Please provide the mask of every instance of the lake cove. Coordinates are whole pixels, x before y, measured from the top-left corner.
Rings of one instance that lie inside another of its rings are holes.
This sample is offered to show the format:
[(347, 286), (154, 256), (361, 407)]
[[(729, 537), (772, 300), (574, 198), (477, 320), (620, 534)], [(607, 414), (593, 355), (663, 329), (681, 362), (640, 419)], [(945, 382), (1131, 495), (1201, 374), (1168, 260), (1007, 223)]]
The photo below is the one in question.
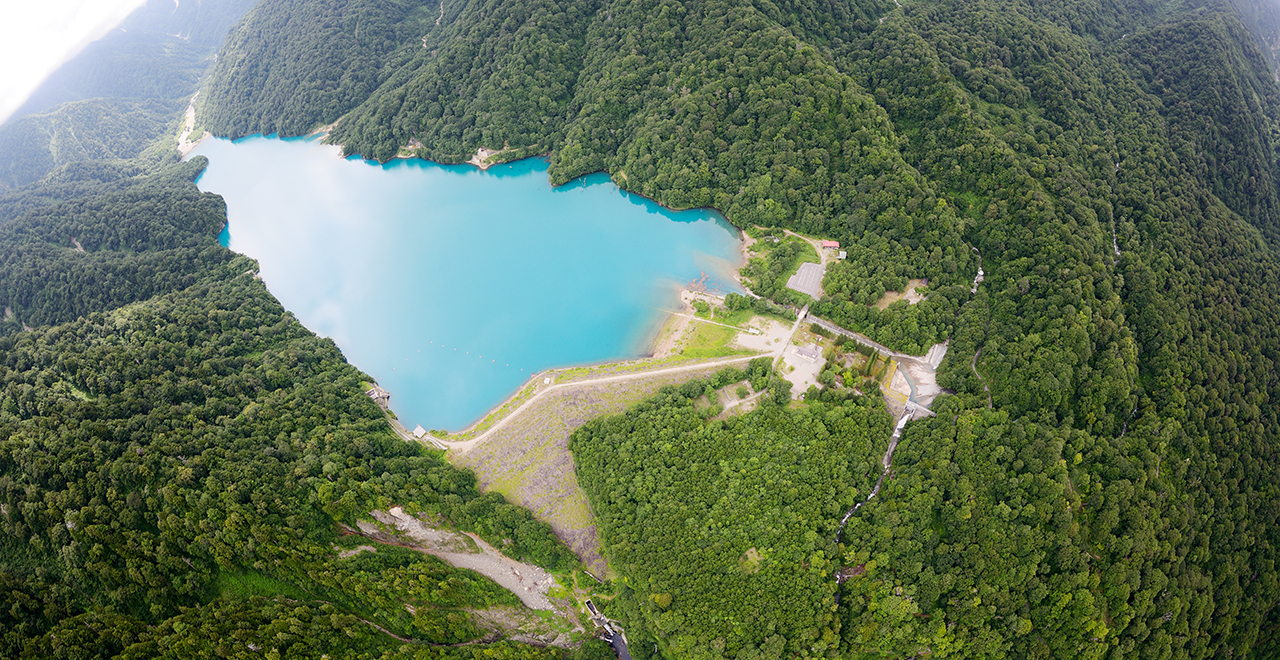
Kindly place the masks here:
[(211, 160), (198, 188), (224, 196), (230, 221), (221, 238), (225, 246), (259, 260), (261, 276), (272, 293), (313, 332), (333, 339), (351, 362), (392, 393), (391, 405), (406, 427), (460, 429), (485, 414), (539, 370), (646, 355), (652, 336), (678, 302), (678, 289), (705, 274), (710, 284), (737, 291), (731, 280), (739, 259), (738, 233), (712, 210), (670, 211), (640, 196), (623, 193), (603, 174), (591, 175), (554, 189), (549, 183), (545, 160), (534, 158), (481, 171), (469, 165), (444, 166), (416, 159), (381, 164), (340, 156), (340, 149), (317, 140), (252, 137), (236, 141), (206, 140), (191, 153)]

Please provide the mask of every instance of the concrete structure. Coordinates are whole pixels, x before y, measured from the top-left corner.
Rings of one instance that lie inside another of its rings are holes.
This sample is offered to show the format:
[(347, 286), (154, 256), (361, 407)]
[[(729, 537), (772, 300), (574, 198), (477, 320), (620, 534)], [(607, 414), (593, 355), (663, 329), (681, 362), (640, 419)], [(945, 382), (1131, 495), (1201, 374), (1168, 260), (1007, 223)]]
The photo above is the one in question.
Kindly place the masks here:
[(779, 371), (784, 380), (790, 383), (790, 393), (792, 399), (800, 399), (808, 390), (812, 386), (818, 384), (817, 378), (825, 363), (820, 348), (813, 345), (807, 346), (794, 346), (789, 350), (784, 352)]
[(388, 407), (389, 403), (390, 393), (384, 389), (374, 384), (370, 389), (365, 391), (365, 394), (375, 401), (378, 405), (384, 409)]
[(592, 621), (603, 629), (603, 639), (609, 642), (619, 660), (631, 660), (632, 656), (630, 655), (625, 634), (616, 622), (611, 621), (598, 611), (591, 601), (587, 599), (586, 604)]
[(806, 345), (808, 346), (796, 347), (795, 352), (800, 356), (812, 362), (815, 362), (821, 358), (822, 354), (819, 348), (815, 345)]
[(796, 274), (787, 281), (787, 288), (809, 295), (816, 300), (821, 296), (821, 283), (825, 270), (823, 265), (805, 262), (801, 264)]

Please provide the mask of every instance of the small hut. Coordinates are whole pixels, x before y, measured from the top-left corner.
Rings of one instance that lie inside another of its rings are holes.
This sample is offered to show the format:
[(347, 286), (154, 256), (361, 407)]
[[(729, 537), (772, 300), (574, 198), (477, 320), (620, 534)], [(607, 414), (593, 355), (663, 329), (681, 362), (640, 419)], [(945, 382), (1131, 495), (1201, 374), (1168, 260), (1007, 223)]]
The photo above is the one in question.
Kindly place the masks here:
[(384, 389), (374, 384), (370, 389), (365, 391), (365, 394), (375, 401), (374, 402), (384, 409), (388, 407), (389, 403), (390, 393)]

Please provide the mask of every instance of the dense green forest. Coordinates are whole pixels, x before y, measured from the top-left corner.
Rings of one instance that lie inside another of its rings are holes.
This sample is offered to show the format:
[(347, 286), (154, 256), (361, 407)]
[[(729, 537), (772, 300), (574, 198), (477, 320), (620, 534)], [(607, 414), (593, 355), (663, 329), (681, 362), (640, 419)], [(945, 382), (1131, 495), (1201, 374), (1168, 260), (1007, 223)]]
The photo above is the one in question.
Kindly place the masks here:
[[(1230, 55), (1257, 52), (1226, 15), (1209, 16), (1183, 30), (1167, 25), (1127, 37), (1103, 26), (1127, 17), (1085, 16), (1085, 7), (1066, 7), (1042, 22), (1023, 12), (943, 5), (892, 17), (847, 55), (910, 141), (905, 153), (974, 220), (966, 239), (982, 250), (987, 279), (974, 297), (961, 302), (940, 382), (960, 395), (940, 400), (940, 416), (907, 429), (882, 501), (851, 522), (845, 559), (872, 579), (848, 581), (845, 642), (850, 655), (896, 655), (924, 648), (980, 656), (1189, 657), (1268, 656), (1276, 653), (1275, 494), (1277, 322), (1274, 311), (1280, 290), (1275, 244), (1267, 242), (1274, 153), (1266, 140), (1275, 109), (1269, 71)], [(1187, 110), (1216, 111), (1187, 97), (1191, 93), (1241, 100), (1238, 114), (1208, 120)], [(1107, 48), (1088, 47), (1089, 40), (1109, 36)], [(983, 387), (989, 386), (996, 411), (988, 411)]]
[[(912, 354), (949, 339), (934, 416), (907, 425), (880, 495), (855, 512), (837, 544), (840, 517), (874, 485), (892, 422), (877, 400), (829, 390), (797, 406), (763, 363), (667, 391), (627, 412), (588, 423), (571, 439), (579, 478), (590, 497), (620, 592), (603, 607), (625, 625), (637, 658), (913, 657), (1262, 658), (1280, 655), (1280, 578), (1277, 574), (1280, 320), (1280, 101), (1274, 75), (1275, 10), (1245, 1), (938, 0), (841, 5), (803, 0), (476, 0), (435, 6), (394, 1), (265, 0), (232, 29), (200, 95), (199, 123), (220, 135), (300, 134), (337, 121), (329, 137), (350, 153), (386, 161), (406, 149), (442, 162), (463, 162), (480, 146), (549, 156), (553, 182), (604, 169), (624, 188), (677, 207), (712, 205), (741, 227), (787, 228), (840, 241), (849, 258), (830, 267), (815, 313)], [(302, 329), (254, 279), (255, 266), (212, 242), (226, 209), (190, 184), (202, 165), (143, 150), (141, 159), (91, 161), (15, 131), (32, 184), (0, 198), (0, 297), (12, 314), (0, 321), (0, 613), (5, 657), (246, 655), (267, 648), (296, 657), (565, 657), (565, 652), (514, 644), (432, 647), (481, 635), (472, 611), (506, 602), (510, 595), (429, 558), (389, 548), (339, 560), (336, 526), (388, 502), (410, 502), (546, 566), (570, 568), (575, 559), (524, 510), (477, 491), (472, 476), (393, 436), (334, 346)], [(798, 303), (781, 285), (800, 256), (782, 242), (747, 270), (753, 289), (782, 303)], [(709, 396), (744, 379), (766, 393), (758, 410), (722, 419)], [(925, 302), (873, 307), (882, 294), (918, 277), (930, 281)], [(145, 142), (140, 131), (82, 153), (126, 156)], [(181, 66), (148, 80), (195, 89)], [(369, 623), (419, 643), (402, 645)]]
[[(939, 381), (956, 394), (938, 400), (939, 416), (909, 425), (883, 494), (851, 520), (838, 562), (858, 574), (842, 584), (838, 622), (801, 626), (780, 612), (769, 619), (786, 641), (779, 649), (719, 621), (741, 621), (727, 560), (685, 554), (657, 567), (634, 558), (635, 520), (657, 514), (654, 499), (626, 499), (670, 465), (636, 452), (579, 453), (579, 469), (602, 521), (604, 542), (636, 596), (623, 610), (676, 657), (730, 657), (749, 647), (766, 655), (1041, 657), (1269, 657), (1280, 652), (1280, 588), (1276, 574), (1276, 477), (1280, 270), (1277, 261), (1277, 92), (1268, 57), (1252, 36), (1274, 31), (1264, 10), (1238, 11), (1227, 3), (940, 1), (903, 4), (738, 3), (721, 0), (515, 3), (492, 0), (448, 7), (442, 26), (391, 48), (369, 100), (347, 105), (312, 122), (340, 120), (330, 136), (349, 152), (384, 161), (412, 144), (420, 155), (455, 163), (482, 146), (550, 155), (554, 182), (605, 169), (622, 186), (673, 206), (713, 205), (736, 224), (784, 227), (840, 240), (850, 259), (831, 268), (817, 313), (912, 354), (950, 338)], [(702, 452), (700, 422), (692, 410), (661, 421), (641, 410), (609, 438), (620, 444), (634, 432)], [(698, 625), (723, 634), (702, 636), (658, 605), (655, 575), (689, 584)], [(929, 279), (929, 299), (879, 310), (870, 304), (911, 277)], [(666, 497), (692, 506), (725, 465), (670, 484)], [(286, 52), (266, 47), (219, 61), (228, 75)], [(840, 641), (819, 651), (805, 645), (817, 628), (838, 632)], [(612, 475), (636, 475), (624, 494), (603, 487)], [(656, 525), (670, 535), (701, 523)], [(980, 254), (986, 279), (971, 292)], [(754, 451), (729, 444), (725, 460)], [(775, 411), (778, 424), (808, 413)], [(237, 134), (235, 125), (211, 123), (214, 130)]]
[(311, 0), (285, 0), (258, 4), (228, 36), (200, 102), (199, 123), (218, 135), (279, 134), (283, 136), (301, 135), (333, 121), (370, 96), (384, 78), (384, 59), (408, 42), (424, 48), (427, 42), (418, 40), (432, 28), (438, 15), (435, 7), (409, 0), (357, 0), (342, 3)]
[[(839, 648), (840, 626), (836, 613), (837, 524), (844, 512), (869, 492), (879, 474), (878, 444), (888, 435), (893, 422), (878, 399), (863, 397), (816, 403), (799, 412), (787, 411), (770, 396), (762, 407), (745, 415), (708, 422), (704, 397), (749, 379), (757, 389), (777, 388), (783, 405), (790, 401), (788, 382), (769, 379), (769, 360), (764, 357), (745, 372), (728, 369), (708, 381), (693, 381), (667, 390), (623, 414), (595, 420), (576, 431), (570, 442), (581, 484), (591, 499), (612, 565), (626, 576), (625, 601), (644, 614), (627, 633), (638, 657), (648, 657), (650, 640), (656, 640), (667, 657), (690, 658), (715, 657), (771, 658), (826, 654)], [(626, 612), (621, 602), (610, 609)]]
[(1252, 35), (1272, 72), (1280, 71), (1280, 20), (1280, 7), (1265, 0), (1230, 0), (1239, 19)]
[(9, 311), (0, 323), (0, 333), (22, 330), (22, 323), (32, 327), (70, 321), (94, 311), (107, 310), (193, 285), (199, 276), (229, 261), (233, 255), (217, 245), (216, 235), (225, 221), (225, 204), (215, 195), (200, 193), (191, 182), (204, 165), (204, 160), (172, 165), (143, 178), (101, 183), (69, 184), (61, 190), (70, 197), (50, 205), (44, 196), (53, 191), (43, 187), (0, 196), (0, 209), (19, 216), (0, 225), (0, 306)]

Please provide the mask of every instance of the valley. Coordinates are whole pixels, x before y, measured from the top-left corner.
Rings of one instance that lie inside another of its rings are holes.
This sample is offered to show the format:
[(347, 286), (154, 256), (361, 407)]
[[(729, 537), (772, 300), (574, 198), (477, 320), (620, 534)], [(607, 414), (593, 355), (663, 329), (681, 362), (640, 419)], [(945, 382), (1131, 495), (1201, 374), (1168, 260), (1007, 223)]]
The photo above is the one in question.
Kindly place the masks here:
[(1273, 465), (1280, 446), (1280, 147), (1280, 94), (1273, 50), (1280, 14), (1249, 2), (952, 0), (748, 3), (732, 0), (462, 0), (208, 0), (147, 4), (54, 72), (0, 132), (0, 658), (266, 657), (371, 660), (758, 660), (920, 658), (1269, 658), (1280, 654), (1280, 483)]

